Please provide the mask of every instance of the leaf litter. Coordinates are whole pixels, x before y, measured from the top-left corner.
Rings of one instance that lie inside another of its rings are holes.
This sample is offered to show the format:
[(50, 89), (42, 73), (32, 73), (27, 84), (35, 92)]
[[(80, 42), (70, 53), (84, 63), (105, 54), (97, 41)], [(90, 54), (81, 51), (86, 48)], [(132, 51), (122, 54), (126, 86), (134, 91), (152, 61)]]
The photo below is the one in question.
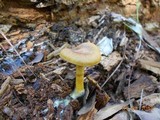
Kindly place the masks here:
[[(76, 20), (72, 23), (63, 21), (55, 23), (46, 21), (41, 23), (32, 25), (32, 29), (18, 26), (4, 26), (4, 30), (1, 37), (2, 41), (0, 52), (0, 73), (1, 78), (0, 101), (1, 110), (0, 114), (0, 118), (5, 119), (60, 119), (69, 120), (73, 119), (86, 120), (99, 120), (103, 119), (118, 120), (118, 118), (124, 120), (137, 119), (144, 120), (159, 119), (159, 109), (156, 105), (160, 104), (159, 89), (159, 59), (159, 46), (157, 38), (146, 32), (142, 25), (134, 20), (133, 18), (127, 18), (120, 14), (112, 12), (105, 8), (104, 10), (95, 13), (88, 17), (87, 22)], [(89, 41), (97, 44), (101, 50), (102, 58), (100, 64), (86, 69), (85, 76), (85, 82), (86, 96), (75, 99), (70, 98), (70, 93), (74, 90), (75, 78), (75, 66), (66, 62), (59, 58), (59, 52), (65, 47), (74, 47), (82, 43)], [(130, 3), (123, 1), (123, 6), (129, 5)], [(46, 4), (46, 7), (52, 5), (53, 3), (49, 4)], [(10, 40), (9, 44), (4, 40)], [(132, 5), (136, 2), (130, 1)], [(127, 26), (130, 29), (123, 29)]]

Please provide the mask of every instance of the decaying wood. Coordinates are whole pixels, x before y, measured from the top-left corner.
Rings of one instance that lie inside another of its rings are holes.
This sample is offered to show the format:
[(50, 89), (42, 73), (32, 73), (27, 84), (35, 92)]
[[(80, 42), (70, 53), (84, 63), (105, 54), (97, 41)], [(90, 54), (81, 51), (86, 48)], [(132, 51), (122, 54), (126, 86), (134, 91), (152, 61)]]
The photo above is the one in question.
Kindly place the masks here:
[(0, 23), (6, 24), (10, 24), (15, 25), (22, 23), (27, 23), (34, 22), (39, 20), (48, 19), (50, 15), (50, 13), (46, 10), (47, 11), (40, 9), (36, 9), (34, 5), (25, 3), (21, 1), (20, 3), (19, 0), (11, 1), (13, 0), (7, 0), (2, 2), (0, 2)]
[[(77, 4), (76, 0), (61, 0), (59, 1), (55, 0), (55, 4), (57, 3), (56, 7), (54, 4), (50, 6), (39, 8), (41, 7), (37, 7), (38, 3), (34, 3), (29, 0), (13, 0), (15, 1), (9, 0), (5, 0), (7, 1), (0, 1), (0, 23), (7, 24), (11, 24), (16, 25), (22, 23), (34, 23), (38, 21), (47, 20), (73, 20), (79, 18), (85, 18), (92, 12), (93, 14), (96, 10), (96, 8), (100, 8), (98, 9), (104, 8), (107, 6), (101, 2), (97, 0), (82, 0), (82, 2), (79, 2), (79, 0)], [(75, 1), (73, 6), (69, 1)]]

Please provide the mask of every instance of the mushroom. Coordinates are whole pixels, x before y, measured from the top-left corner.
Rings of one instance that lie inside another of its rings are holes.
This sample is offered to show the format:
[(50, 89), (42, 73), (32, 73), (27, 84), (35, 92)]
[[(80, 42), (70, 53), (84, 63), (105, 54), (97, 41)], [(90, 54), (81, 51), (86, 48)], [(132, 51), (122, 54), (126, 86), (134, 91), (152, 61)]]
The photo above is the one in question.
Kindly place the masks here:
[(65, 47), (62, 51), (61, 49), (60, 56), (63, 60), (64, 58), (64, 60), (76, 65), (76, 75), (75, 90), (71, 95), (72, 98), (77, 99), (75, 98), (79, 97), (84, 94), (85, 90), (84, 89), (84, 67), (88, 66), (92, 66), (98, 64), (100, 62), (101, 58), (101, 54), (99, 48), (94, 44), (90, 42), (85, 42), (87, 43), (83, 43), (72, 49), (66, 48)]

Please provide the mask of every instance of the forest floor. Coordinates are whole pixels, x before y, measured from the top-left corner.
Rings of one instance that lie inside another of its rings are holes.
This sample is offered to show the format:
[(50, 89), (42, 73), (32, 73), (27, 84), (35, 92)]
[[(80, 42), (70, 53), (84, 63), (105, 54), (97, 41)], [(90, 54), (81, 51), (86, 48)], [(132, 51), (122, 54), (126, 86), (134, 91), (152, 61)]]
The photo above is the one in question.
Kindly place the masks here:
[[(34, 5), (32, 9), (20, 7), (9, 5), (5, 8), (1, 10), (0, 15), (6, 18), (0, 20), (0, 52), (0, 120), (56, 120), (100, 120), (104, 119), (111, 120), (160, 120), (160, 33), (160, 16), (159, 12), (160, 2), (150, 1), (146, 1), (136, 2), (137, 0), (117, 2), (117, 0), (114, 0), (109, 3), (101, 4), (103, 3), (88, 4), (84, 6), (78, 6), (73, 8), (67, 7), (53, 10), (52, 6), (46, 6), (41, 12)], [(84, 80), (85, 88), (85, 94), (77, 99), (70, 98), (69, 95), (74, 91), (75, 85), (75, 72), (76, 66), (61, 59), (59, 54), (62, 49), (68, 47), (73, 48), (87, 41), (89, 41), (97, 45), (101, 51), (101, 59), (100, 63), (94, 66), (85, 68)], [(70, 102), (66, 104), (66, 99)], [(4, 2), (4, 7), (7, 3)], [(19, 13), (20, 10), (24, 12)], [(57, 100), (59, 103), (57, 106)]]

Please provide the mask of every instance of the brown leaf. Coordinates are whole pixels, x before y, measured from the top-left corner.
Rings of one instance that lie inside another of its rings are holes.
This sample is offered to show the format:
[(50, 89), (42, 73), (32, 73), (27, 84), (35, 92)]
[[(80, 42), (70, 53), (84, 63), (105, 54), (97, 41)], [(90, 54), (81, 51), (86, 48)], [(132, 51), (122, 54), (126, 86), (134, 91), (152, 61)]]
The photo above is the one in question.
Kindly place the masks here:
[(129, 102), (128, 100), (127, 102), (125, 102), (120, 104), (110, 105), (112, 106), (107, 106), (99, 110), (95, 115), (94, 120), (102, 120), (107, 118), (111, 116), (119, 111), (125, 107), (128, 106)]
[(109, 71), (114, 67), (121, 61), (119, 60), (123, 60), (122, 59), (121, 55), (117, 52), (116, 51), (114, 52), (107, 57), (103, 56), (102, 55), (102, 59), (100, 63), (101, 63), (105, 70)]
[(133, 110), (133, 112), (139, 116), (140, 120), (160, 120), (160, 109), (156, 108), (153, 109), (149, 112), (142, 111), (138, 110)]
[(139, 63), (141, 66), (141, 68), (151, 71), (156, 74), (160, 75), (160, 62), (151, 61), (145, 60), (140, 59), (139, 62)]
[(96, 98), (97, 103), (96, 104), (96, 108), (99, 109), (100, 109), (106, 105), (110, 99), (109, 95), (104, 91), (100, 90), (102, 91), (97, 90), (96, 93), (97, 93)]
[(93, 108), (88, 112), (84, 114), (79, 116), (77, 119), (78, 120), (94, 120), (94, 115), (96, 114), (97, 110), (94, 105)]
[(93, 109), (93, 108), (95, 105), (95, 101), (96, 95), (93, 95), (87, 103), (78, 111), (78, 115), (82, 115), (87, 113), (88, 112), (92, 109)]
[(120, 112), (115, 115), (115, 116), (108, 120), (129, 120), (130, 119), (128, 114), (126, 113), (128, 112), (122, 111), (124, 112)]
[(126, 98), (130, 97), (131, 98), (139, 98), (141, 95), (142, 89), (144, 90), (143, 95), (145, 96), (150, 94), (154, 92), (156, 88), (156, 84), (154, 79), (152, 77), (144, 75), (141, 75), (138, 79), (131, 84), (130, 87), (128, 86), (124, 88), (124, 91), (123, 91)]

